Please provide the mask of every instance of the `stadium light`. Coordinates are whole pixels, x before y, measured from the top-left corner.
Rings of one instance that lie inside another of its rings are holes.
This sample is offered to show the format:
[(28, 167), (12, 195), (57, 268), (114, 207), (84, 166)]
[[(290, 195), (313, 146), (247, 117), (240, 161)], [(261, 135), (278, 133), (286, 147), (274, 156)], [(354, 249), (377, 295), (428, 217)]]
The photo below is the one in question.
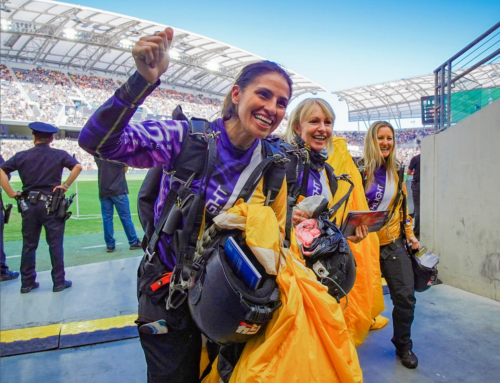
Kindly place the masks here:
[(13, 11), (4, 4), (2, 4), (0, 9), (2, 9), (0, 10), (7, 13), (11, 13)]
[(79, 17), (75, 16), (71, 19), (71, 20), (75, 22), (77, 24), (81, 24), (82, 22), (82, 21)]
[(11, 25), (11, 21), (6, 19), (1, 19), (1, 27), (5, 29), (9, 28)]
[(180, 52), (174, 49), (170, 49), (169, 53), (170, 57), (171, 58), (175, 60), (178, 60), (180, 57)]
[(133, 47), (134, 43), (131, 41), (127, 39), (122, 39), (120, 42), (121, 45), (125, 48), (129, 48)]
[(74, 39), (76, 37), (77, 33), (77, 31), (75, 29), (71, 28), (66, 28), (64, 31), (65, 36), (70, 39)]
[(218, 71), (220, 68), (219, 64), (213, 61), (211, 61), (205, 64), (206, 68), (211, 71)]

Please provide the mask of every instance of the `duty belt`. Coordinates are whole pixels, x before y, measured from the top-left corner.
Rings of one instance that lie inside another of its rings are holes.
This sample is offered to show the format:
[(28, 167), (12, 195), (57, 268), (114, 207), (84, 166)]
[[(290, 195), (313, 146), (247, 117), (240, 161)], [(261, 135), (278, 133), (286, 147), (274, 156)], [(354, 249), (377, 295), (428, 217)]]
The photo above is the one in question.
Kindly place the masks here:
[(31, 203), (32, 204), (36, 204), (41, 201), (45, 202), (49, 201), (52, 197), (52, 195), (44, 194), (43, 192), (39, 191), (32, 191), (28, 192), (22, 193), (22, 198), (26, 201)]

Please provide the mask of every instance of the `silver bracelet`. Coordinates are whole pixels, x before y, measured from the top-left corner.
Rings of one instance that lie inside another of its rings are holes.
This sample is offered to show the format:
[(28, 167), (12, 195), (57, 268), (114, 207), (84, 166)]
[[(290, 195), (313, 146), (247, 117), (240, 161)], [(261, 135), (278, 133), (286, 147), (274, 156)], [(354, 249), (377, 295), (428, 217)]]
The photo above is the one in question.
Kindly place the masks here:
[(63, 184), (64, 187), (69, 188), (70, 186), (71, 185), (67, 185), (65, 181)]

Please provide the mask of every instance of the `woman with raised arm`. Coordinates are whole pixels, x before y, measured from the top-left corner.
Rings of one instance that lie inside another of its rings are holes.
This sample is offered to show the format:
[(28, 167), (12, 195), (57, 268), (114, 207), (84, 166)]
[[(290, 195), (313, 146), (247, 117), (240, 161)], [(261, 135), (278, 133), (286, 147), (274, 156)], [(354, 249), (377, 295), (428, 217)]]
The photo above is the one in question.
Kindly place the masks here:
[[(367, 211), (368, 207), (365, 199), (361, 177), (352, 158), (347, 149), (347, 143), (345, 139), (333, 136), (333, 128), (335, 121), (334, 111), (328, 102), (319, 98), (308, 98), (299, 103), (290, 116), (284, 138), (285, 144), (283, 148), (291, 160), (287, 172), (289, 203), (295, 204), (298, 196), (305, 197), (320, 195), (327, 199), (329, 208), (337, 204), (348, 191), (351, 186), (346, 182), (332, 180), (336, 176), (347, 174), (354, 186), (346, 205), (342, 204), (335, 214), (336, 223), (340, 224), (347, 213), (354, 210)], [(349, 331), (356, 346), (362, 343), (369, 330), (384, 327), (389, 320), (379, 315), (384, 309), (379, 263), (378, 240), (374, 233), (368, 234), (365, 224), (356, 228), (356, 235), (348, 237), (350, 247), (356, 261), (358, 271), (355, 283), (349, 295), (349, 304), (343, 312)], [(303, 210), (288, 207), (287, 232), (292, 224), (296, 225), (310, 217)], [(299, 159), (300, 167), (294, 157)]]
[(408, 368), (416, 368), (418, 364), (417, 356), (412, 352), (413, 344), (411, 337), (411, 327), (414, 317), (415, 302), (414, 287), (414, 280), (411, 261), (405, 248), (405, 239), (412, 249), (419, 249), (420, 245), (412, 230), (412, 221), (409, 215), (403, 217), (405, 199), (406, 191), (404, 180), (404, 169), (396, 159), (396, 143), (394, 129), (390, 123), (385, 121), (377, 121), (371, 125), (365, 137), (363, 155), (358, 164), (364, 181), (366, 198), (371, 211), (389, 210), (391, 213), (389, 222), (377, 233), (380, 241), (380, 268), (389, 288), (394, 307), (392, 314), (394, 331), (392, 341), (396, 348), (396, 353), (401, 359), (404, 366)]
[[(81, 132), (79, 139), (79, 145), (95, 156), (125, 163), (135, 168), (150, 168), (163, 166), (160, 191), (155, 204), (154, 219), (157, 224), (171, 188), (189, 186), (195, 194), (203, 186), (200, 179), (176, 185), (177, 179), (171, 176), (175, 166), (183, 166), (176, 163), (183, 144), (190, 132), (189, 121), (145, 121), (141, 123), (130, 123), (131, 118), (142, 103), (160, 84), (160, 76), (167, 70), (169, 63), (168, 50), (172, 42), (173, 30), (168, 29), (140, 39), (132, 50), (137, 70), (115, 94), (93, 114)], [(247, 65), (241, 71), (224, 101), (221, 118), (211, 123), (210, 134), (216, 145), (216, 156), (213, 160), (213, 167), (205, 185), (205, 208), (203, 217), (207, 226), (211, 218), (228, 210), (237, 199), (246, 180), (263, 159), (263, 140), (278, 127), (284, 116), (292, 91), (292, 81), (286, 72), (274, 62), (262, 61)], [(180, 257), (177, 238), (160, 230), (157, 251), (153, 254), (146, 254), (139, 271), (139, 317), (137, 321), (141, 342), (146, 358), (148, 369), (148, 382), (190, 383), (199, 381), (200, 371), (201, 333), (194, 323), (185, 301), (172, 302), (168, 296), (151, 293), (148, 286), (141, 286), (141, 279), (152, 270), (161, 276), (173, 271)], [(279, 230), (284, 236), (284, 224), (286, 213), (286, 189), (285, 184), (270, 205), (277, 219)], [(262, 178), (247, 203), (264, 205), (269, 196), (264, 194)], [(176, 234), (185, 230), (182, 220), (175, 228)], [(200, 227), (190, 228), (191, 232), (197, 233)], [(157, 280), (158, 286), (169, 281)], [(165, 310), (166, 302), (174, 308)]]

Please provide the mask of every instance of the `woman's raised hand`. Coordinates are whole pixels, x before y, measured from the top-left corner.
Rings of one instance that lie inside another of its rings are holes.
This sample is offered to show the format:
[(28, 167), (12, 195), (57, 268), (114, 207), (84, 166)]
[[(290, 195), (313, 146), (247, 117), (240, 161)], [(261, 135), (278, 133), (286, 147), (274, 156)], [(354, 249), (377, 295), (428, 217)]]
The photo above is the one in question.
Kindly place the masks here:
[(163, 31), (156, 32), (154, 35), (143, 37), (137, 42), (132, 50), (132, 54), (139, 74), (150, 84), (155, 84), (163, 73), (165, 73), (169, 65), (169, 49), (172, 42), (174, 32), (172, 28), (168, 27)]

